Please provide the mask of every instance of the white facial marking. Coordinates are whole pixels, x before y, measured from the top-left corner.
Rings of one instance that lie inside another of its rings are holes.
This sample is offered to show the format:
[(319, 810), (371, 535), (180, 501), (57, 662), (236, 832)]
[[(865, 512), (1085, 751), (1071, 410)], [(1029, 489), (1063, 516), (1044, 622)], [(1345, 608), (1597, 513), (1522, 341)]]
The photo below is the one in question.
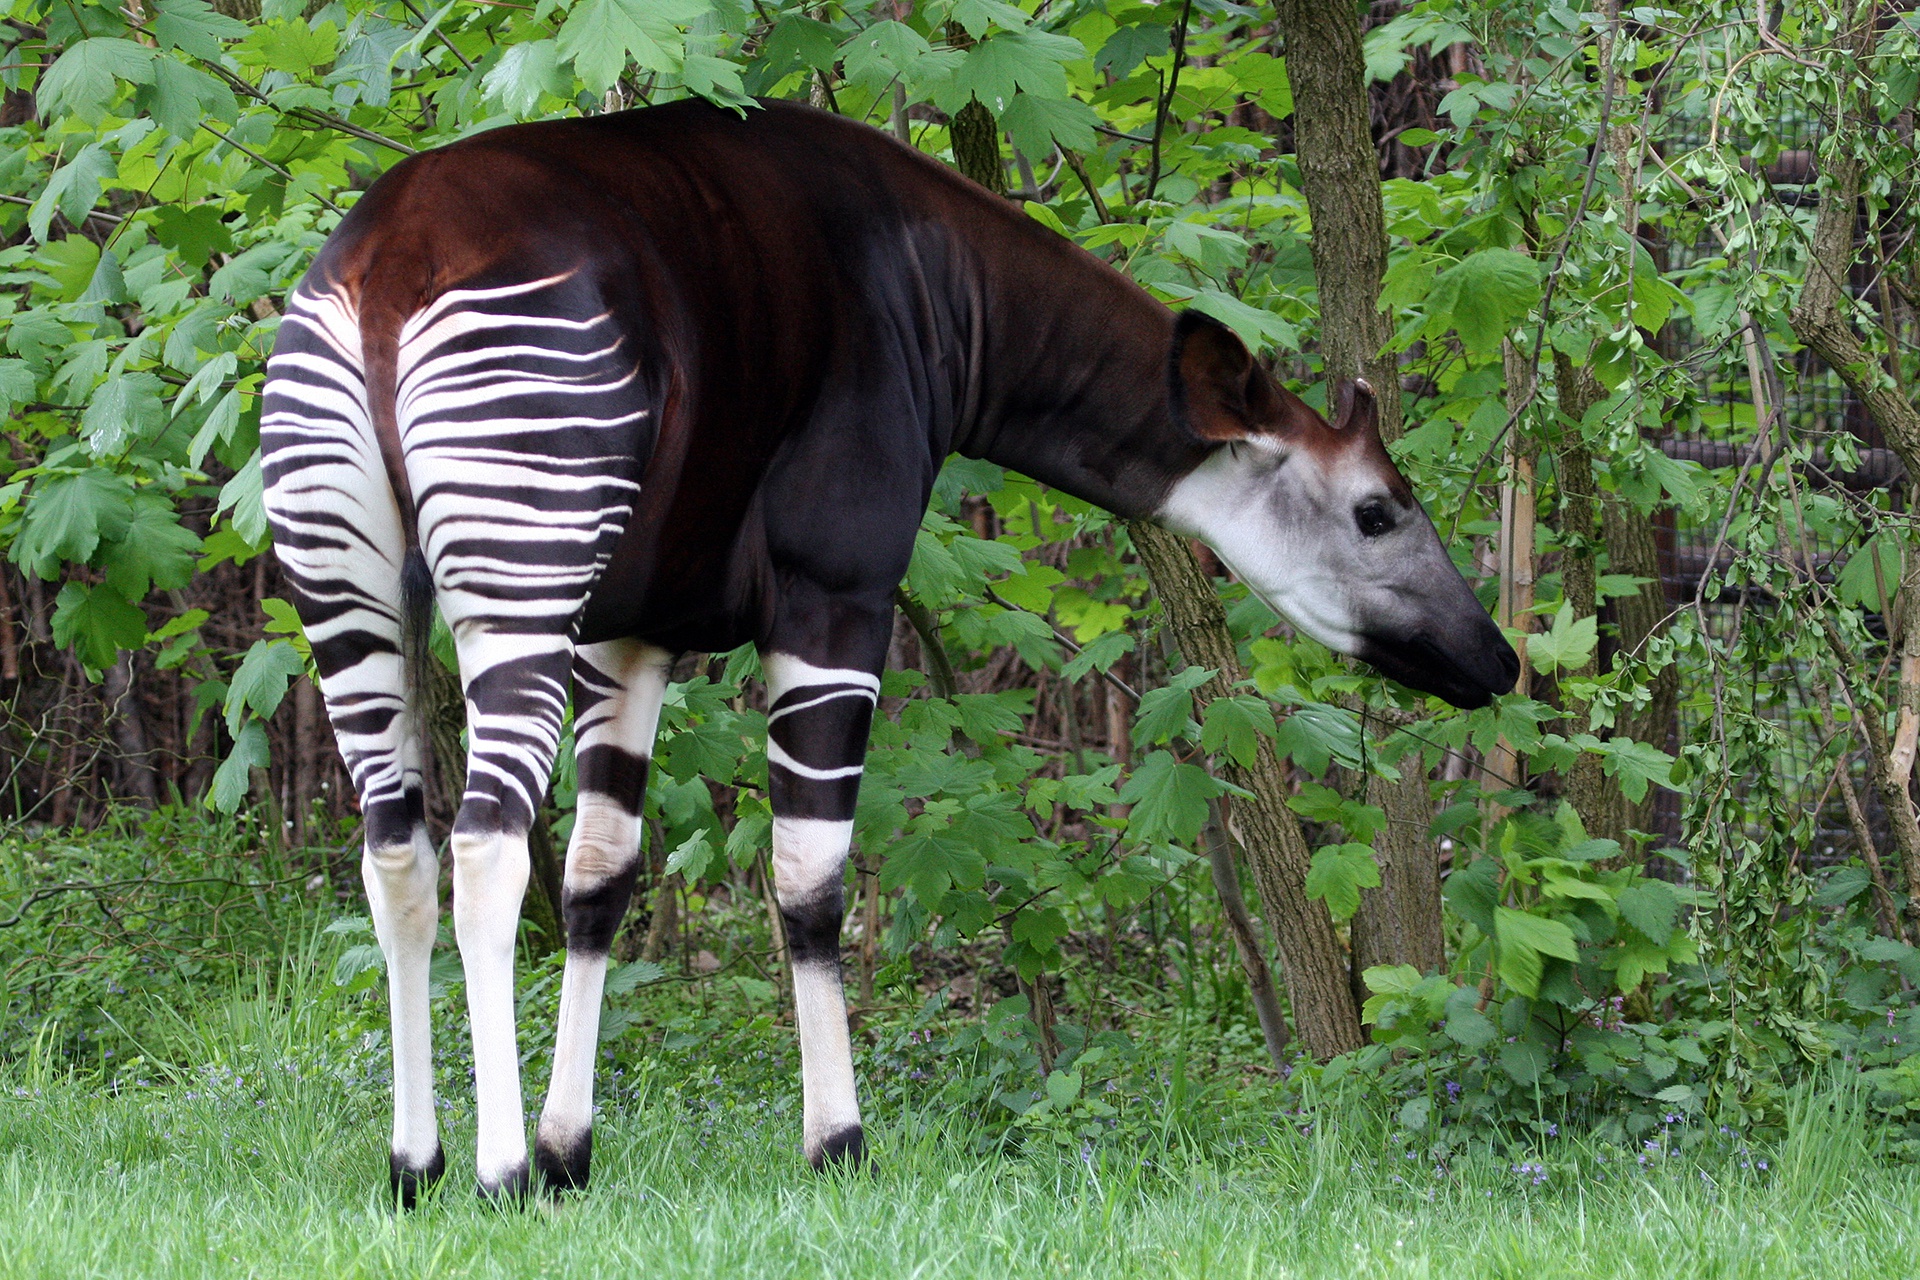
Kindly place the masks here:
[(1170, 530), (1205, 541), (1255, 594), (1318, 641), (1339, 652), (1353, 653), (1360, 643), (1348, 582), (1343, 581), (1324, 552), (1327, 540), (1343, 536), (1340, 529), (1327, 529), (1313, 514), (1334, 503), (1334, 486), (1315, 460), (1303, 451), (1287, 452), (1278, 441), (1254, 437), (1214, 451), (1198, 468), (1175, 484), (1157, 516)]

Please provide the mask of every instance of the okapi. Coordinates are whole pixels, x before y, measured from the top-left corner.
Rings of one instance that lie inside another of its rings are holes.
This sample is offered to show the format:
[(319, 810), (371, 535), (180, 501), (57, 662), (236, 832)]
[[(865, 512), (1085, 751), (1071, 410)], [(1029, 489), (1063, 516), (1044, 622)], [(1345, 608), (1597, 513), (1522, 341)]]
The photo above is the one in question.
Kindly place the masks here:
[(1177, 317), (1118, 272), (937, 163), (872, 128), (781, 101), (738, 115), (690, 100), (640, 111), (503, 128), (398, 163), (346, 215), (289, 301), (269, 367), (261, 429), (267, 510), (365, 822), (363, 875), (389, 977), (395, 1104), (390, 1176), (403, 1203), (445, 1170), (433, 1101), (427, 993), (440, 867), (423, 819), (422, 655), (435, 602), (456, 644), (470, 733), (467, 784), (451, 837), (454, 916), (473, 1030), (479, 1191), (491, 1197), (523, 1195), (530, 1177), (514, 1029), (514, 940), (529, 869), (527, 835), (549, 781), (572, 688), (579, 804), (564, 870), (565, 963), (554, 1070), (532, 1161), (552, 1189), (588, 1181), (594, 1058), (606, 960), (639, 870), (639, 817), (671, 656), (757, 645), (767, 682), (773, 868), (790, 954), (804, 1093), (804, 1153), (816, 1167), (864, 1154), (840, 967), (844, 863), (894, 603), (936, 475), (950, 452), (989, 460), (1129, 518), (1154, 520), (1210, 544), (1238, 577), (1310, 636), (1459, 706), (1479, 706), (1514, 684), (1518, 659), (1454, 566), (1382, 443), (1365, 382), (1343, 382), (1333, 425), (1272, 379), (1227, 328), (1192, 311)]

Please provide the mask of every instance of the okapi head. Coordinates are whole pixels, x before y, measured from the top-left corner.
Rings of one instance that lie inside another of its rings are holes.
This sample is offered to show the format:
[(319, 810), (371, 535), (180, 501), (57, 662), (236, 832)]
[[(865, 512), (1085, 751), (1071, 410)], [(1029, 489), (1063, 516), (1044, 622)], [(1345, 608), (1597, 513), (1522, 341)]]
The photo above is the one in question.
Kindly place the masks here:
[(1454, 566), (1430, 521), (1382, 444), (1374, 395), (1364, 380), (1340, 384), (1333, 423), (1269, 377), (1229, 328), (1190, 310), (1176, 324), (1169, 368), (1169, 400), (1176, 424), (1212, 448), (1200, 465), (1174, 485), (1158, 515), (1170, 527), (1206, 542), (1254, 593), (1308, 634), (1336, 651), (1360, 658), (1395, 680), (1464, 708), (1479, 707), (1515, 686), (1519, 658)]

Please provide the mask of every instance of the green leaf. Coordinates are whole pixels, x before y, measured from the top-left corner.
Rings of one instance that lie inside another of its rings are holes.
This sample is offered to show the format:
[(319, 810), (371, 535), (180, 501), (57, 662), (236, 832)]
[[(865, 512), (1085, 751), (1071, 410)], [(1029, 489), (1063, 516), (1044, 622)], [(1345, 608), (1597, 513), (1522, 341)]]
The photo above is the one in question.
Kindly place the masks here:
[(1135, 769), (1120, 792), (1120, 801), (1133, 805), (1128, 824), (1128, 834), (1139, 841), (1149, 843), (1160, 840), (1189, 844), (1197, 837), (1208, 816), (1208, 800), (1225, 792), (1226, 787), (1198, 766), (1178, 762), (1171, 753), (1161, 750), (1150, 753)]
[(1618, 781), (1622, 794), (1630, 801), (1637, 804), (1644, 798), (1650, 783), (1670, 787), (1670, 770), (1674, 762), (1673, 757), (1651, 745), (1620, 736), (1616, 736), (1594, 750), (1601, 756), (1603, 772)]
[[(1146, 58), (1166, 55), (1170, 50), (1170, 30), (1164, 22), (1153, 20), (1144, 20), (1118, 27), (1109, 37), (1095, 56), (1095, 70), (1109, 70), (1117, 81), (1124, 81)], [(1129, 15), (1149, 12), (1135, 9)]]
[(85, 667), (98, 672), (113, 663), (120, 650), (137, 648), (146, 642), (147, 620), (142, 610), (109, 587), (67, 582), (56, 599), (56, 608), (51, 627), (56, 644), (71, 649)]
[(1541, 293), (1540, 266), (1534, 259), (1510, 249), (1496, 248), (1477, 251), (1439, 275), (1427, 297), (1429, 333), (1454, 328), (1470, 355), (1484, 356), (1496, 351), (1502, 338), (1539, 301)]
[(1061, 675), (1070, 683), (1074, 683), (1092, 671), (1107, 672), (1123, 656), (1136, 648), (1134, 637), (1126, 631), (1112, 631), (1097, 637), (1063, 666)]
[(1871, 879), (1866, 869), (1858, 866), (1842, 866), (1835, 870), (1814, 897), (1816, 905), (1828, 908), (1844, 906), (1865, 891), (1871, 885)]
[(1251, 768), (1257, 758), (1258, 742), (1261, 737), (1272, 738), (1277, 730), (1271, 705), (1263, 699), (1239, 693), (1230, 697), (1213, 699), (1204, 710), (1201, 742), (1204, 749), (1212, 753), (1224, 752), (1243, 767)]
[(482, 83), (488, 97), (498, 102), (514, 116), (530, 115), (544, 93), (564, 97), (570, 81), (560, 70), (558, 43), (550, 38), (512, 45), (493, 68), (486, 73)]
[(205, 802), (208, 807), (227, 814), (236, 812), (250, 790), (250, 770), (255, 767), (265, 768), (270, 763), (270, 749), (265, 727), (260, 721), (249, 721), (236, 736), (233, 750), (216, 771)]
[(155, 60), (153, 84), (142, 96), (148, 114), (176, 137), (184, 140), (191, 139), (206, 118), (230, 123), (238, 117), (238, 106), (232, 90), (214, 77), (171, 58), (160, 58)]
[(967, 842), (951, 838), (942, 832), (923, 828), (911, 831), (888, 851), (879, 882), (883, 890), (890, 891), (910, 886), (920, 904), (930, 911), (936, 911), (950, 888), (977, 889), (984, 885), (987, 867), (984, 857)]
[(1350, 918), (1358, 910), (1362, 889), (1376, 887), (1381, 884), (1379, 869), (1368, 846), (1353, 843), (1321, 847), (1315, 851), (1305, 883), (1306, 894), (1311, 899), (1323, 899), (1336, 922)]
[(1085, 103), (1070, 97), (1047, 97), (1023, 91), (1015, 94), (1005, 109), (999, 113), (999, 123), (1017, 148), (1030, 157), (1047, 155), (1055, 144), (1070, 151), (1086, 151), (1095, 145), (1095, 126), (1101, 123), (1099, 116)]
[(659, 964), (641, 959), (620, 964), (609, 972), (604, 980), (603, 991), (606, 996), (619, 996), (629, 994), (640, 986), (660, 981), (665, 977), (665, 969)]
[(1570, 928), (1564, 923), (1502, 906), (1494, 911), (1495, 937), (1498, 944), (1497, 968), (1501, 978), (1515, 991), (1530, 998), (1538, 996), (1545, 956), (1574, 962), (1578, 960), (1577, 944)]
[(1883, 596), (1892, 594), (1902, 581), (1904, 543), (1897, 531), (1889, 529), (1879, 533), (1848, 559), (1835, 580), (1836, 593), (1843, 602), (1875, 612), (1885, 613), (1889, 603)]
[(1478, 996), (1476, 987), (1466, 986), (1457, 989), (1448, 999), (1444, 1032), (1448, 1038), (1470, 1052), (1477, 1051), (1494, 1042), (1499, 1033), (1497, 1026), (1476, 1007)]
[(143, 84), (151, 82), (156, 51), (129, 40), (107, 37), (95, 37), (80, 41), (66, 50), (40, 80), (36, 93), (38, 105), (45, 118), (54, 119), (71, 113), (89, 121), (96, 120), (114, 98), (117, 80)]
[(233, 529), (252, 546), (259, 547), (265, 543), (267, 528), (260, 457), (257, 449), (246, 465), (222, 487), (215, 515), (232, 510), (231, 522)]
[(261, 65), (296, 76), (312, 75), (332, 63), (338, 50), (339, 28), (330, 20), (313, 25), (296, 18), (265, 21), (253, 28), (234, 56), (247, 65)]
[(171, 504), (157, 494), (143, 493), (134, 497), (132, 518), (123, 536), (109, 544), (101, 560), (107, 583), (128, 601), (143, 600), (152, 586), (168, 591), (184, 587), (192, 579), (201, 544), (200, 538), (182, 525)]
[(280, 705), (293, 678), (304, 674), (305, 665), (294, 645), (283, 639), (262, 640), (254, 642), (244, 657), (230, 684), (225, 700), (224, 713), (230, 733), (237, 738), (248, 713), (261, 720), (269, 719)]
[(665, 865), (665, 875), (681, 874), (689, 883), (696, 882), (706, 872), (715, 852), (703, 831), (694, 835), (675, 848), (669, 856)]
[(996, 32), (970, 49), (949, 82), (938, 91), (936, 100), (944, 110), (957, 111), (975, 96), (997, 116), (1006, 111), (1020, 89), (1045, 99), (1065, 99), (1069, 93), (1063, 63), (1087, 57), (1085, 47), (1074, 37), (1030, 30)]
[(1186, 735), (1192, 722), (1193, 698), (1190, 688), (1169, 686), (1145, 692), (1139, 702), (1132, 731), (1133, 741), (1142, 746), (1164, 742), (1175, 737)]
[(82, 419), (81, 430), (96, 457), (116, 456), (128, 441), (151, 438), (165, 427), (168, 417), (160, 396), (164, 385), (156, 374), (137, 372), (110, 378), (95, 391)]
[(80, 226), (99, 199), (104, 183), (115, 177), (118, 168), (114, 159), (99, 143), (89, 143), (67, 164), (55, 171), (29, 211), (28, 224), (36, 240), (45, 242), (53, 214), (58, 211), (73, 225)]
[(1585, 667), (1592, 658), (1597, 644), (1597, 616), (1575, 619), (1571, 602), (1561, 605), (1549, 630), (1529, 636), (1527, 646), (1528, 657), (1535, 670), (1543, 674), (1550, 673), (1557, 668), (1572, 671)]
[(1665, 946), (1672, 934), (1678, 917), (1680, 901), (1672, 886), (1661, 880), (1642, 879), (1622, 891), (1617, 900), (1618, 909), (1625, 920), (1656, 946)]
[(12, 561), (47, 581), (57, 578), (62, 562), (87, 563), (103, 540), (111, 541), (121, 539), (133, 518), (131, 487), (125, 479), (102, 468), (73, 474), (48, 477), (37, 482), (28, 500), (22, 529), (9, 551)]
[(620, 77), (629, 56), (645, 71), (677, 72), (684, 57), (684, 39), (677, 25), (697, 20), (709, 10), (704, 0), (583, 0), (573, 8), (557, 36), (558, 57), (571, 61), (591, 92), (602, 93)]
[(222, 40), (245, 39), (249, 30), (243, 22), (216, 11), (204, 0), (158, 0), (156, 15), (150, 25), (154, 35), (164, 49), (181, 49), (194, 56), (216, 62), (222, 55)]

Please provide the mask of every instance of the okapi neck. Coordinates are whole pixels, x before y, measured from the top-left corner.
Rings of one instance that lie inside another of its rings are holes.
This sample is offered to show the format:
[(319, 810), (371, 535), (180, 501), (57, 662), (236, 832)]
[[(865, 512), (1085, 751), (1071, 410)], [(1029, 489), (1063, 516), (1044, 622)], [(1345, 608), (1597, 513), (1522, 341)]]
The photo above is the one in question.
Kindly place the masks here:
[(1150, 517), (1173, 484), (1197, 465), (1208, 451), (1176, 426), (1169, 409), (1167, 372), (1174, 317), (1168, 309), (1109, 265), (1002, 204), (1005, 222), (973, 243), (979, 264), (979, 322), (983, 335), (974, 355), (972, 407), (955, 446), (960, 452), (998, 463), (1126, 517)]

